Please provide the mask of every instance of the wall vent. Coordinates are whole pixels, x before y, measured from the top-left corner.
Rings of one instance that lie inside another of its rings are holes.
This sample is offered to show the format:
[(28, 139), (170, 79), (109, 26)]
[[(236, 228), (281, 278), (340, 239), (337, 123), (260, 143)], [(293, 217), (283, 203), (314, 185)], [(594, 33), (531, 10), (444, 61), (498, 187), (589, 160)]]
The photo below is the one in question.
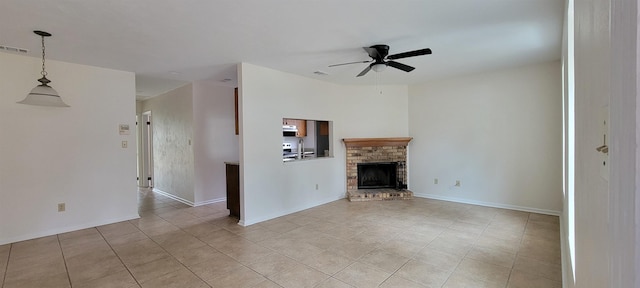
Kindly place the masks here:
[(20, 53), (28, 53), (28, 49), (13, 47), (4, 45), (0, 45), (0, 51), (4, 50), (5, 51)]

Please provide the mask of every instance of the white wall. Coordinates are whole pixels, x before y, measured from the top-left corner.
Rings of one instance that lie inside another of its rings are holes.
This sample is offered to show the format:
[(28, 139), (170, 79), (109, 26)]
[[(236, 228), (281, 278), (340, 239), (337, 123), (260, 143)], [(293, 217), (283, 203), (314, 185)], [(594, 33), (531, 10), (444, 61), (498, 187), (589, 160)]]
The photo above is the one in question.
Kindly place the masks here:
[[(562, 97), (560, 61), (543, 64), (461, 77), (415, 85), (409, 87), (409, 135), (415, 138), (410, 145), (409, 168), (409, 188), (418, 196), (557, 214), (562, 210)], [(457, 179), (461, 181), (461, 187), (453, 187)], [(438, 178), (439, 183), (434, 185), (434, 178)]]
[(193, 142), (195, 173), (194, 193), (195, 205), (199, 205), (226, 200), (226, 179), (225, 162), (239, 162), (239, 150), (238, 137), (235, 133), (235, 113), (234, 88), (222, 86), (211, 80), (193, 81), (193, 125), (194, 137)]
[[(135, 133), (135, 81), (133, 73), (47, 60), (47, 69), (52, 85), (71, 107), (67, 108), (42, 107), (17, 104), (37, 84), (36, 79), (40, 77), (41, 59), (4, 53), (0, 54), (0, 139), (0, 244), (2, 244), (131, 219), (138, 217), (137, 208)], [(118, 124), (129, 124), (132, 134), (119, 136)], [(66, 212), (57, 212), (57, 203), (66, 203)], [(128, 148), (121, 148), (121, 141), (128, 141)]]
[[(373, 87), (363, 86), (342, 86), (289, 74), (249, 64), (243, 63), (238, 66), (240, 85), (240, 152), (241, 188), (241, 224), (248, 225), (308, 208), (345, 197), (346, 189), (345, 169), (346, 165), (344, 146), (341, 139), (363, 137), (399, 137), (408, 135), (407, 94), (407, 86), (381, 86), (382, 94)], [(282, 139), (281, 122), (284, 117), (304, 119), (325, 120), (333, 121), (332, 142), (335, 157), (282, 163), (281, 147)], [(315, 190), (316, 183), (320, 189)]]
[(151, 111), (152, 118), (154, 170), (153, 181), (155, 189), (173, 195), (176, 199), (190, 204), (194, 204), (194, 156), (192, 143), (193, 135), (193, 107), (192, 84), (188, 84), (159, 96), (143, 101), (143, 112)]

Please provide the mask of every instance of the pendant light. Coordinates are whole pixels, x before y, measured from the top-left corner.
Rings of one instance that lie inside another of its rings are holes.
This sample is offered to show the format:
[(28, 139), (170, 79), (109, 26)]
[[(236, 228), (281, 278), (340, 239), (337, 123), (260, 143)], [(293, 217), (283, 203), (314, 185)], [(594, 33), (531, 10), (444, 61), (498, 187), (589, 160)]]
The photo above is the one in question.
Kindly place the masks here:
[(16, 103), (31, 105), (47, 106), (60, 107), (71, 107), (63, 102), (62, 98), (58, 94), (52, 87), (47, 84), (51, 82), (47, 77), (46, 79), (47, 73), (45, 70), (45, 52), (44, 37), (49, 37), (52, 35), (50, 33), (42, 31), (32, 31), (37, 35), (41, 36), (42, 42), (42, 70), (41, 72), (42, 78), (36, 80), (41, 83), (41, 84), (32, 89), (30, 93), (26, 96), (27, 97), (23, 100)]

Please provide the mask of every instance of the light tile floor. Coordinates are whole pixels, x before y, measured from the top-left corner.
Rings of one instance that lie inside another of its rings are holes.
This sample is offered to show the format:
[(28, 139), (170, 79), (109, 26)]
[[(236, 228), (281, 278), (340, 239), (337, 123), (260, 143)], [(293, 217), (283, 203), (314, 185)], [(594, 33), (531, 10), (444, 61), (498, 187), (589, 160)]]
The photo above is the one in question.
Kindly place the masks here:
[(197, 207), (190, 207), (147, 190), (140, 190), (140, 219), (0, 246), (0, 283), (3, 288), (26, 287), (318, 287), (561, 287), (560, 245), (558, 217), (418, 198), (411, 200), (360, 202), (341, 200), (247, 227), (238, 226), (235, 219), (228, 217), (225, 202)]

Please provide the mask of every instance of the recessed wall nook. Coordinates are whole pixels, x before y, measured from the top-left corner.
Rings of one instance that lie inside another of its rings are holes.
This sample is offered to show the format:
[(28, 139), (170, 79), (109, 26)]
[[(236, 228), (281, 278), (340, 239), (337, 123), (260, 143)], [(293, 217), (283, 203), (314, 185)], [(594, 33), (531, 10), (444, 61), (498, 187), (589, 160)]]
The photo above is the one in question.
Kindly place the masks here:
[(407, 189), (407, 147), (412, 137), (395, 137), (393, 138), (348, 138), (342, 139), (346, 146), (346, 161), (347, 197), (352, 201), (413, 199), (413, 192)]

